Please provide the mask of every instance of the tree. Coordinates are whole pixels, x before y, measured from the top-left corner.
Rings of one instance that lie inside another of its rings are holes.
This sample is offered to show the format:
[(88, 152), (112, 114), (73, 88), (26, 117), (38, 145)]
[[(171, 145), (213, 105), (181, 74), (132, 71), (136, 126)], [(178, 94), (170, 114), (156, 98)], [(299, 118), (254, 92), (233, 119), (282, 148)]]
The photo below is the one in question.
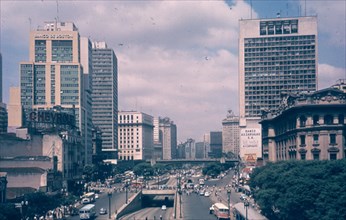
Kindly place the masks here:
[(217, 163), (212, 163), (208, 165), (202, 169), (202, 171), (203, 175), (207, 175), (210, 176), (215, 177), (220, 174), (223, 169), (221, 165)]
[(257, 168), (252, 172), (249, 185), (253, 190), (255, 199), (260, 206), (263, 214), (270, 219), (299, 219), (303, 220), (332, 219), (346, 219), (346, 159), (334, 161), (287, 161), (275, 163), (271, 163), (263, 167)]
[(133, 168), (133, 172), (138, 176), (152, 176), (154, 173), (154, 171), (150, 164), (143, 162), (138, 164)]
[(0, 204), (0, 219), (5, 220), (12, 220), (21, 219), (21, 215), (19, 209), (20, 208), (15, 208), (14, 204), (6, 203), (4, 204)]

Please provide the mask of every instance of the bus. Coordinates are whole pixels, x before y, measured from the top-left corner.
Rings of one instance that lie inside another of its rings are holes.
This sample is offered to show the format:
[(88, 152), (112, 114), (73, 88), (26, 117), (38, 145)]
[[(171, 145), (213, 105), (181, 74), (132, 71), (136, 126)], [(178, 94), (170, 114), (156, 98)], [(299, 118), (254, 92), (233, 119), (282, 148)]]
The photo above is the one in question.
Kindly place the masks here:
[(88, 204), (91, 203), (95, 201), (95, 194), (94, 192), (90, 192), (83, 195), (82, 203), (84, 204)]
[(245, 204), (241, 202), (236, 204), (233, 207), (233, 214), (235, 218), (233, 219), (238, 220), (247, 220), (245, 219), (252, 220), (269, 220), (264, 216), (260, 214), (260, 213), (250, 206), (247, 207), (247, 208), (243, 205)]
[(229, 208), (225, 205), (222, 203), (215, 203), (213, 206), (214, 210), (213, 211), (214, 215), (216, 216), (218, 220), (230, 220), (230, 215)]
[(81, 220), (85, 220), (94, 219), (96, 216), (96, 212), (95, 205), (93, 204), (89, 204), (87, 205), (86, 205), (79, 210), (79, 216)]

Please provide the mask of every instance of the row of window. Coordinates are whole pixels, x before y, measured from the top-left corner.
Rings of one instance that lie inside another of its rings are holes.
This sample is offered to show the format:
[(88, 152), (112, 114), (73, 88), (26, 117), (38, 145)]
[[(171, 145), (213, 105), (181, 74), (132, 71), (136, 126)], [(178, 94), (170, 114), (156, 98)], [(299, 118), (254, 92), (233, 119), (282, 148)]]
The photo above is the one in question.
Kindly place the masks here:
[[(331, 115), (327, 114), (329, 115), (324, 115), (323, 120), (324, 124), (327, 125), (333, 125), (334, 123), (334, 119), (333, 115)], [(306, 127), (307, 123), (307, 117), (303, 115), (299, 117), (300, 127)], [(320, 116), (318, 115), (313, 115), (312, 118), (312, 125), (316, 126), (319, 125), (320, 125)], [(339, 114), (338, 117), (338, 124), (343, 124), (345, 123), (345, 119), (343, 114)]]
[[(336, 134), (329, 134), (329, 143), (330, 145), (334, 145), (338, 144), (336, 142)], [(319, 135), (317, 134), (313, 134), (312, 141), (313, 139), (313, 146), (318, 146), (319, 142)], [(306, 145), (306, 135), (300, 135), (300, 147), (305, 147)]]

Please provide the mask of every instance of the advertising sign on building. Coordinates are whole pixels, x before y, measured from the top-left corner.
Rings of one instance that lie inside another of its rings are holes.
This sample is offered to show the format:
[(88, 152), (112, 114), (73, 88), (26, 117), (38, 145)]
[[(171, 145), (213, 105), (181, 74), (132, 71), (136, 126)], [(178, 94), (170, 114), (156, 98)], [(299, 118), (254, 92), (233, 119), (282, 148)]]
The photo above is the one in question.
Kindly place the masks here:
[(245, 128), (240, 130), (240, 156), (243, 161), (250, 163), (255, 163), (257, 159), (258, 158), (262, 157), (262, 151), (261, 147), (262, 143), (261, 136), (261, 129), (259, 128)]

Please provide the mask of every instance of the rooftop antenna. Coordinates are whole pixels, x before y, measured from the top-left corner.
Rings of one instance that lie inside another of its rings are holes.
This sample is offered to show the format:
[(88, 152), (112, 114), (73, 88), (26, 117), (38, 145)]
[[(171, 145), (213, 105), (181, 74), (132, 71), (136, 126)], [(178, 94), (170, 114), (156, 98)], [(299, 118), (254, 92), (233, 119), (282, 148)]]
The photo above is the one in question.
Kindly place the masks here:
[(29, 16), (28, 21), (29, 19), (29, 31), (31, 31), (31, 18)]
[(56, 0), (57, 8), (57, 20), (59, 23), (59, 7), (58, 0)]
[(252, 0), (250, 0), (250, 17), (252, 20)]

